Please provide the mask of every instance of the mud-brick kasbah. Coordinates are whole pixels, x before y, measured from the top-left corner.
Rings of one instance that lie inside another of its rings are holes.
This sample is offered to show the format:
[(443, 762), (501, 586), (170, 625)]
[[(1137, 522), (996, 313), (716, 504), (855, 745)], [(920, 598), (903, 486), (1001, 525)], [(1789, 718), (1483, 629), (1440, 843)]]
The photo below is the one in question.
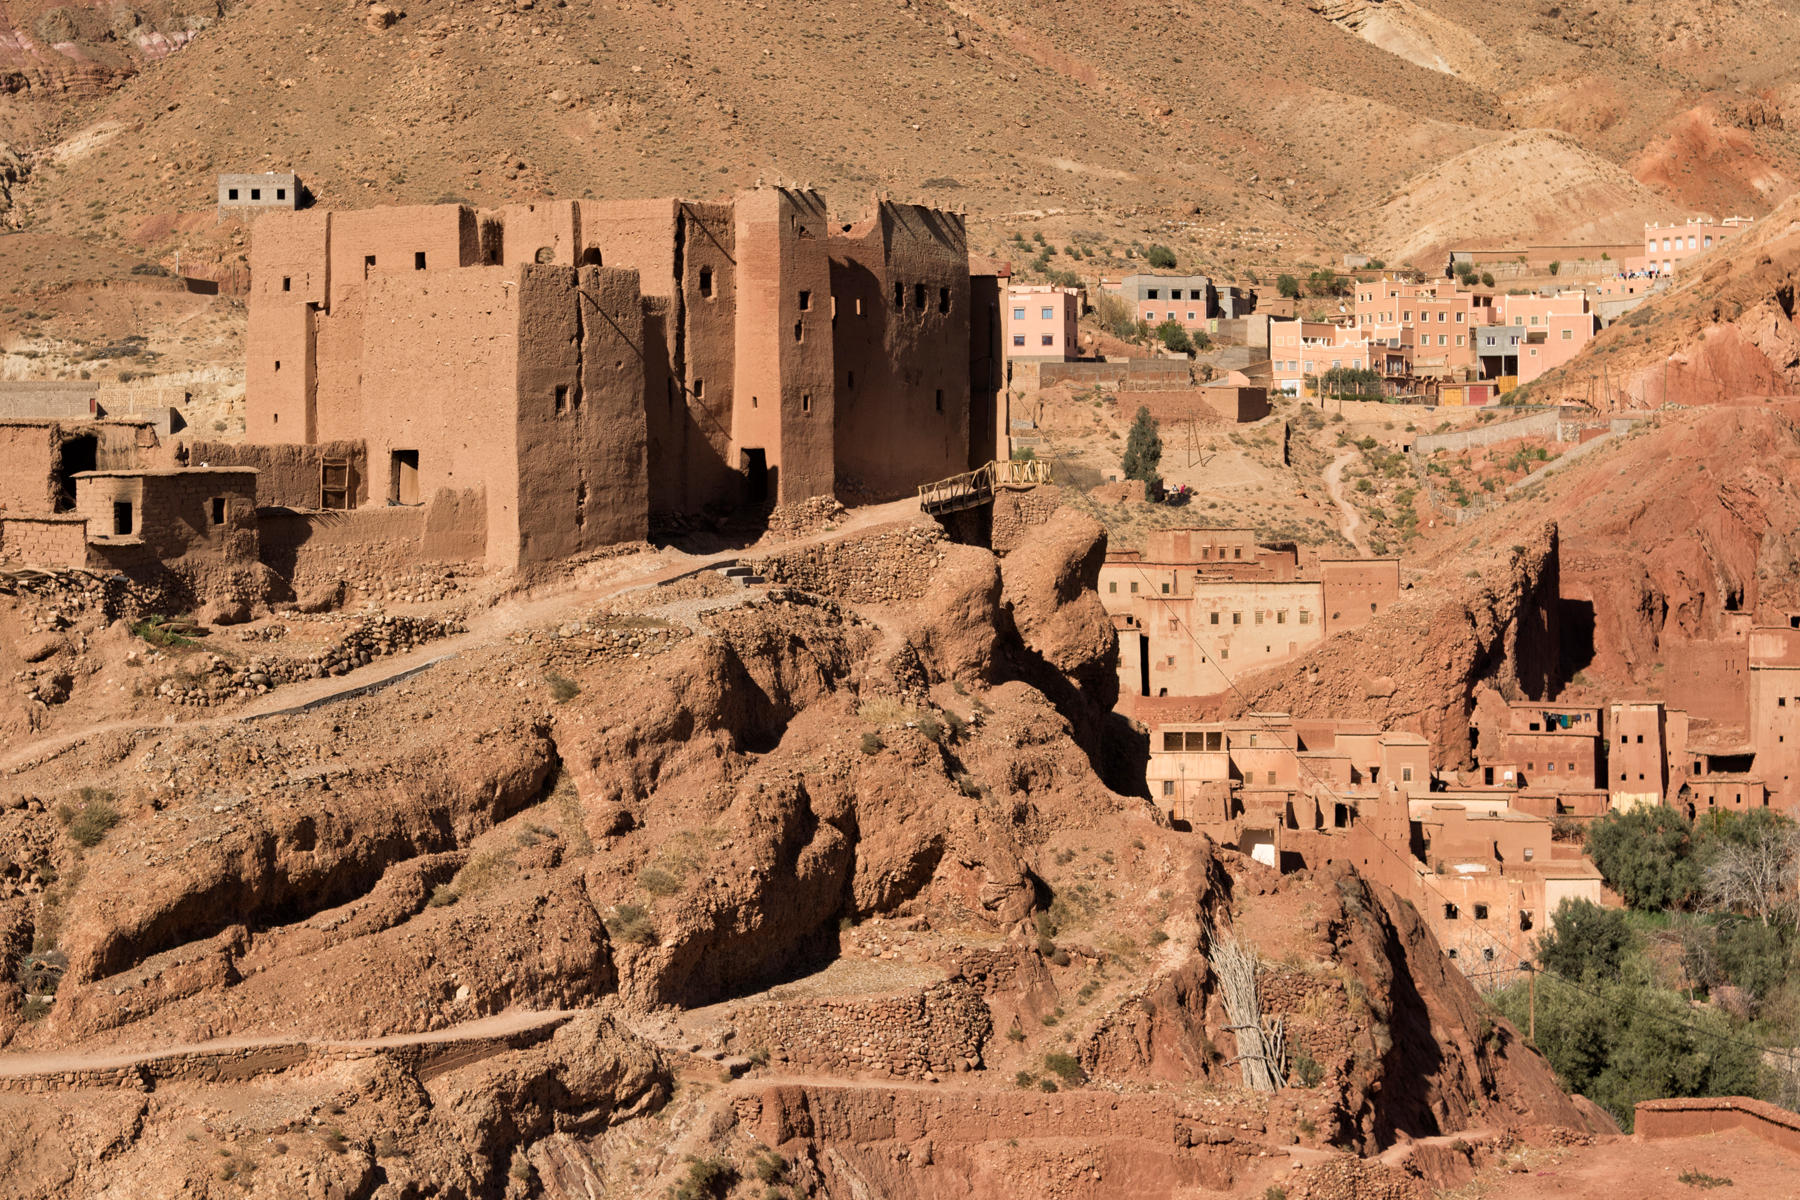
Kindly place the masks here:
[(258, 509), (288, 518), (265, 531), (264, 560), (293, 560), (297, 543), (366, 541), (389, 562), (466, 562), (504, 569), (541, 565), (646, 536), (652, 522), (841, 494), (889, 500), (994, 458), (1001, 373), (999, 268), (971, 262), (962, 219), (954, 213), (878, 200), (861, 220), (839, 221), (818, 192), (765, 187), (723, 201), (537, 202), (488, 211), (453, 204), (351, 211), (268, 211), (256, 220), (251, 249), (245, 442), (160, 438), (153, 422), (21, 420), (0, 424), (0, 454), (10, 489), (0, 519), (0, 559), (174, 572), (197, 595), (253, 587)]

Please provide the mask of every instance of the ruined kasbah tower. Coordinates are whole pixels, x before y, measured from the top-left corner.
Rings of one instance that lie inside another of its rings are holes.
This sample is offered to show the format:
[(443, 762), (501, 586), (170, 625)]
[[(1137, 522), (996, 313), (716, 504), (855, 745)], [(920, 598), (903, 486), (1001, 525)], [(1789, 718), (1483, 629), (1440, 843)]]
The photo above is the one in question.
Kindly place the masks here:
[(280, 455), (286, 470), (264, 472), (265, 490), (296, 479), (301, 495), (262, 495), (262, 502), (307, 507), (422, 506), (424, 554), (514, 567), (555, 560), (646, 536), (655, 520), (674, 514), (718, 513), (846, 492), (864, 500), (893, 498), (993, 458), (1000, 354), (997, 280), (972, 274), (962, 217), (920, 206), (880, 202), (858, 223), (834, 224), (823, 196), (808, 190), (760, 188), (724, 201), (541, 202), (480, 211), (461, 205), (267, 213), (254, 226), (247, 362), (248, 464)]

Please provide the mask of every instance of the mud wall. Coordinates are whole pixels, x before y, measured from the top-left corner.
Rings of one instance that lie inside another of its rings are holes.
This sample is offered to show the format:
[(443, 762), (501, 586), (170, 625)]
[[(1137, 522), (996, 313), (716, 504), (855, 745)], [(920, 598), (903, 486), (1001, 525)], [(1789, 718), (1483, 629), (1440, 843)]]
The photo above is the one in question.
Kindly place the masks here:
[(1666, 1099), (1642, 1102), (1635, 1106), (1635, 1134), (1640, 1141), (1701, 1136), (1736, 1129), (1746, 1130), (1792, 1153), (1800, 1153), (1800, 1115), (1756, 1099), (1741, 1097)]
[(86, 518), (79, 516), (44, 516), (0, 516), (0, 562), (46, 567), (82, 567), (86, 565)]
[(960, 217), (920, 206), (879, 202), (873, 216), (830, 240), (834, 354), (836, 375), (835, 453), (839, 477), (873, 499), (888, 499), (912, 490), (920, 481), (943, 478), (966, 469), (970, 458), (971, 313), (972, 295), (966, 234)]
[(359, 441), (338, 441), (309, 444), (257, 444), (245, 442), (196, 441), (188, 444), (190, 466), (243, 466), (257, 470), (256, 495), (257, 506), (314, 509), (323, 507), (321, 499), (324, 460), (341, 459), (350, 461), (350, 507), (359, 507), (368, 501), (369, 482), (366, 447)]

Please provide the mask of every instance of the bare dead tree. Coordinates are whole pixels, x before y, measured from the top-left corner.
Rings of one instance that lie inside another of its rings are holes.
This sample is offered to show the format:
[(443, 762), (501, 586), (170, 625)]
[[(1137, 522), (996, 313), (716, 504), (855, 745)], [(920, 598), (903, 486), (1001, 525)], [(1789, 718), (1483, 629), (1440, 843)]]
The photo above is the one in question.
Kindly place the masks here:
[(1715, 860), (1706, 869), (1704, 887), (1709, 908), (1756, 915), (1765, 927), (1776, 919), (1800, 920), (1800, 828), (1770, 826), (1760, 829), (1753, 838), (1722, 845)]

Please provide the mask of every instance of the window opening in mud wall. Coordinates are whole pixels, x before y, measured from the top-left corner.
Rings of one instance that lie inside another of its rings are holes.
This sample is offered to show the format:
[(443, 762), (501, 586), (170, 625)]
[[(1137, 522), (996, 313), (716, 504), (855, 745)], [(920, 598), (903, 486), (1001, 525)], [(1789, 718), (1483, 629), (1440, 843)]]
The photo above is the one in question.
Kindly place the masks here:
[(537, 249), (534, 255), (534, 261), (539, 264), (549, 264), (554, 263), (556, 257), (554, 248), (549, 246), (545, 246)]
[(585, 483), (579, 483), (576, 490), (576, 511), (575, 518), (577, 529), (585, 526), (585, 507), (587, 499), (587, 488)]
[(365, 255), (363, 261), (363, 274), (365, 281), (369, 278), (376, 265), (376, 255)]
[(282, 286), (281, 290), (284, 292), (291, 292), (291, 277), (285, 276), (282, 279)]
[(214, 525), (220, 525), (225, 522), (226, 512), (226, 499), (222, 497), (212, 497), (209, 505), (210, 513), (210, 522)]
[(556, 385), (554, 389), (554, 412), (558, 414), (564, 413), (568, 406), (568, 387), (564, 385)]
[(579, 261), (581, 266), (604, 266), (602, 251), (597, 248), (589, 247), (583, 251)]
[(944, 411), (944, 393), (943, 389), (936, 389), (935, 398), (935, 410), (940, 413)]
[(922, 283), (914, 285), (914, 307), (920, 310), (924, 309), (926, 305), (926, 286)]
[(395, 450), (391, 452), (389, 498), (390, 504), (405, 505), (415, 505), (419, 503), (419, 452), (415, 450)]
[(128, 501), (114, 501), (113, 506), (113, 535), (118, 536), (130, 536), (133, 531), (133, 504)]
[(427, 256), (425, 251), (416, 251), (414, 255), (414, 270), (425, 270), (427, 265)]
[(711, 268), (702, 268), (699, 273), (699, 285), (700, 295), (704, 298), (711, 298), (713, 294), (713, 272)]
[(811, 305), (811, 294), (810, 290), (800, 290), (798, 294), (798, 306), (800, 311), (810, 311)]
[(950, 309), (950, 292), (948, 288), (940, 288), (939, 292), (938, 309), (939, 313), (948, 313)]
[(90, 435), (68, 439), (60, 444), (57, 463), (52, 473), (54, 488), (53, 509), (57, 512), (74, 511), (76, 498), (75, 474), (96, 470), (98, 450), (97, 438)]

